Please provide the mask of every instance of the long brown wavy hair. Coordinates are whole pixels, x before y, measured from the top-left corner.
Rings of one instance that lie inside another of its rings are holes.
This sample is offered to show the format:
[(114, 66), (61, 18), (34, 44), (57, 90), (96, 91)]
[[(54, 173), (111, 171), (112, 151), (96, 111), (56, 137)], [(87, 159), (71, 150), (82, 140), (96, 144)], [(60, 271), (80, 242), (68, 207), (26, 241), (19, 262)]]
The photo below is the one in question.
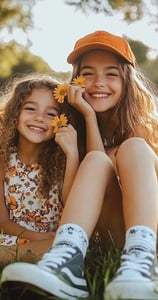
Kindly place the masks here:
[[(158, 154), (158, 87), (145, 76), (138, 66), (135, 68), (131, 65), (124, 61), (118, 57), (119, 63), (119, 68), (120, 72), (123, 82), (123, 86), (122, 97), (113, 110), (113, 113), (111, 119), (111, 123), (115, 119), (117, 126), (115, 132), (114, 132), (110, 142), (104, 147), (107, 152), (113, 148), (121, 144), (125, 140), (130, 137), (134, 136), (138, 136), (136, 133), (138, 127), (144, 128), (146, 142), (149, 144), (156, 154)], [(79, 137), (80, 141), (85, 143), (86, 139), (85, 134), (86, 134), (85, 125), (83, 117), (79, 112), (75, 111), (75, 118), (78, 123), (78, 128), (80, 128)], [(72, 75), (70, 82), (72, 82), (74, 78), (80, 75), (80, 68), (82, 56), (81, 58), (80, 56), (73, 66), (73, 70)], [(99, 127), (99, 113), (97, 114), (98, 125)]]
[[(16, 150), (18, 146), (18, 135), (17, 126), (19, 118), (20, 113), (24, 102), (27, 97), (32, 93), (33, 89), (37, 88), (44, 88), (50, 90), (52, 93), (59, 83), (58, 81), (52, 78), (48, 75), (36, 74), (31, 74), (29, 75), (18, 76), (8, 82), (1, 90), (0, 99), (1, 99), (0, 106), (0, 157), (1, 167), (3, 164), (3, 169), (6, 170), (8, 166), (9, 162), (10, 155), (14, 149)], [(38, 192), (42, 196), (47, 198), (50, 190), (53, 185), (58, 184), (60, 192), (63, 181), (66, 161), (64, 153), (59, 146), (55, 142), (53, 138), (44, 144), (38, 159), (41, 167), (39, 177), (40, 178)], [(66, 107), (66, 103), (59, 105), (60, 113), (65, 112)]]

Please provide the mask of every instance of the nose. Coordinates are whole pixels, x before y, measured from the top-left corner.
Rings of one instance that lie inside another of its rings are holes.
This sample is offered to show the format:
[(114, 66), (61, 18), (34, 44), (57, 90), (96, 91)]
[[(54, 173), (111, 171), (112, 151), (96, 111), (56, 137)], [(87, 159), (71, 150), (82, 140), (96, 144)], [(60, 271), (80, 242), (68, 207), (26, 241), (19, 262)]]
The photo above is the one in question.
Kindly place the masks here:
[(100, 87), (104, 87), (105, 83), (101, 77), (97, 77), (95, 82), (95, 86)]
[(44, 117), (42, 113), (38, 112), (35, 117), (35, 120), (41, 123), (44, 121)]
[(95, 86), (99, 87), (103, 87), (104, 85), (101, 81), (97, 81), (95, 84)]

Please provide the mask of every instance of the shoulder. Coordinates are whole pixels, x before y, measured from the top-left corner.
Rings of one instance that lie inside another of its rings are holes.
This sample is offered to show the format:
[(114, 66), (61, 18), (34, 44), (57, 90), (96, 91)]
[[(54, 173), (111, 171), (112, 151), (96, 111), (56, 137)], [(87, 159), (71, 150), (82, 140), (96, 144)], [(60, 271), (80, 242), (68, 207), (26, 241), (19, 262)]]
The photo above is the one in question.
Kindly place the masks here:
[(135, 130), (134, 136), (136, 137), (140, 137), (141, 138), (146, 139), (148, 135), (147, 129), (145, 127), (141, 126), (137, 126)]

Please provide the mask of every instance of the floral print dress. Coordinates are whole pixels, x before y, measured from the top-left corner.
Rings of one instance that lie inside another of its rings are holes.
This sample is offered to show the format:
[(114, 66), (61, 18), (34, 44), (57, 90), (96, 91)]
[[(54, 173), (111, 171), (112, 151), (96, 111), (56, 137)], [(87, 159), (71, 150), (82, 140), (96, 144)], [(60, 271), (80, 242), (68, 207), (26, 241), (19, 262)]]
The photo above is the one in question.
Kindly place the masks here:
[[(49, 194), (49, 199), (40, 198), (36, 196), (37, 189), (38, 187), (40, 166), (38, 164), (28, 165), (21, 162), (17, 156), (15, 152), (11, 154), (10, 163), (8, 171), (5, 176), (4, 187), (4, 193), (6, 205), (8, 209), (11, 220), (25, 228), (30, 230), (39, 232), (56, 231), (62, 212), (63, 208), (60, 200), (59, 199), (59, 191), (57, 186), (53, 187)], [(7, 235), (0, 232), (0, 245), (14, 245), (18, 243), (29, 242), (28, 240), (20, 239), (20, 237)]]

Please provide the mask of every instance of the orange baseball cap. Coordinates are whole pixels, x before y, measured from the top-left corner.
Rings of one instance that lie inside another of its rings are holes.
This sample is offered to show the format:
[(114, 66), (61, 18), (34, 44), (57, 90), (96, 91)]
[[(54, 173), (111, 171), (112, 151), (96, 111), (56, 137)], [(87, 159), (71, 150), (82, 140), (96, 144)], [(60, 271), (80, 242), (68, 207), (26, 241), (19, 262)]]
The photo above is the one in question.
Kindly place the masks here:
[(127, 41), (123, 38), (119, 36), (111, 34), (111, 33), (104, 31), (96, 31), (81, 38), (75, 43), (74, 50), (69, 54), (67, 58), (67, 62), (71, 64), (74, 64), (77, 58), (86, 52), (97, 49), (106, 50), (110, 51), (120, 56), (126, 60), (126, 61), (134, 66), (135, 66), (135, 57)]

